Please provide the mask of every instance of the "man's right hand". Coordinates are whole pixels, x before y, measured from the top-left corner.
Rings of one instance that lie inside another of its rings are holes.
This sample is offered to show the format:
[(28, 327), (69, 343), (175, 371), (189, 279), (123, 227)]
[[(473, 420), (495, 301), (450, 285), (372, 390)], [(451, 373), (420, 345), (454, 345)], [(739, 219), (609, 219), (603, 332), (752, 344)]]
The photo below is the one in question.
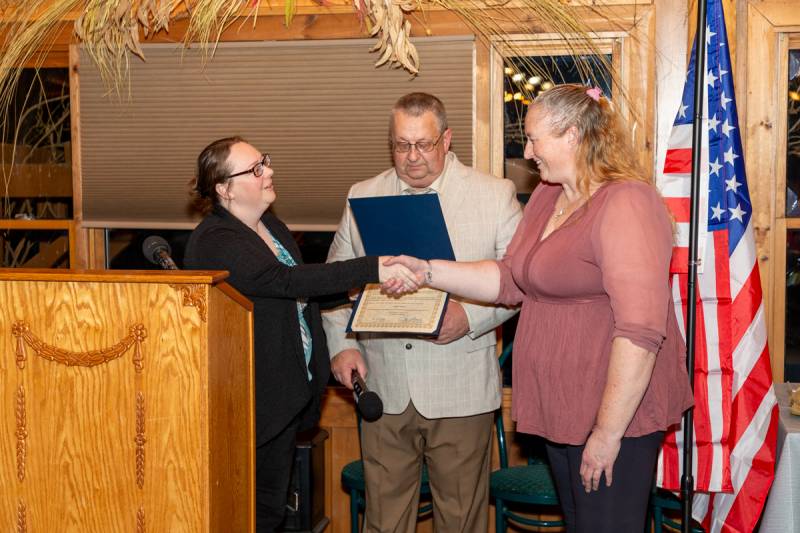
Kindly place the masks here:
[(347, 349), (338, 353), (331, 361), (331, 370), (334, 377), (339, 383), (352, 390), (353, 387), (351, 378), (353, 369), (357, 370), (362, 379), (365, 379), (367, 375), (367, 368), (363, 358), (359, 350), (355, 349)]

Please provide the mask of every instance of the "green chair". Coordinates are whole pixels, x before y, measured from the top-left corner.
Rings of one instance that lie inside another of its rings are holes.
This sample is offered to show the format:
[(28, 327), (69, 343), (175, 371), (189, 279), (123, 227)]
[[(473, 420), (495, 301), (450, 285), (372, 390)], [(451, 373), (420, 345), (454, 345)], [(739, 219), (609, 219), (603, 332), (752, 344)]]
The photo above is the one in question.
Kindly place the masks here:
[[(558, 497), (548, 464), (537, 457), (529, 457), (527, 465), (509, 466), (502, 413), (500, 409), (496, 416), (496, 430), (500, 462), (500, 469), (490, 474), (490, 498), (494, 501), (496, 508), (496, 533), (506, 533), (508, 522), (531, 526), (537, 526), (541, 528), (562, 528), (564, 524), (563, 520), (540, 520), (522, 516), (510, 510), (509, 505), (515, 506), (530, 505), (548, 507), (558, 512)], [(502, 352), (499, 363), (502, 369), (512, 352), (512, 343), (509, 343)]]
[[(362, 460), (358, 460), (349, 463), (343, 467), (341, 475), (342, 486), (349, 492), (350, 498), (350, 509), (351, 533), (359, 533), (359, 515), (364, 511), (366, 506), (365, 485), (364, 469)], [(423, 464), (420, 494), (420, 499), (429, 499), (431, 494), (429, 482), (427, 465)], [(423, 516), (432, 511), (432, 504), (428, 503), (419, 506), (419, 516)], [(361, 419), (357, 411), (359, 436), (360, 438)]]
[[(652, 519), (652, 533), (662, 533), (665, 525), (668, 531), (677, 532), (681, 532), (681, 523), (665, 515), (664, 511), (673, 511), (680, 513), (681, 510), (680, 501), (674, 494), (668, 491), (654, 487), (651, 495), (648, 513), (648, 519), (645, 530), (646, 533), (651, 533), (650, 524)], [(704, 529), (693, 524), (691, 529), (692, 533), (705, 533)], [(679, 521), (681, 516), (678, 514)]]

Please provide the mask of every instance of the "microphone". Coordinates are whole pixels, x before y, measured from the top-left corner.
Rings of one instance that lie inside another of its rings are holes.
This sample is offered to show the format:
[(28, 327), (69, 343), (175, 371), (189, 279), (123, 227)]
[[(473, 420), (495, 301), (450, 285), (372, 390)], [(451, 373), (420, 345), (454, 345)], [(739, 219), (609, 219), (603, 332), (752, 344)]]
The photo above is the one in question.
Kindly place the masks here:
[(381, 400), (377, 393), (368, 390), (365, 383), (356, 369), (353, 369), (351, 378), (354, 392), (355, 391), (357, 408), (362, 418), (368, 422), (373, 422), (379, 419), (383, 413), (383, 405)]
[(162, 269), (169, 270), (178, 270), (177, 266), (170, 256), (171, 252), (170, 246), (165, 239), (159, 236), (148, 236), (143, 243), (142, 250), (146, 258), (153, 263), (159, 265)]

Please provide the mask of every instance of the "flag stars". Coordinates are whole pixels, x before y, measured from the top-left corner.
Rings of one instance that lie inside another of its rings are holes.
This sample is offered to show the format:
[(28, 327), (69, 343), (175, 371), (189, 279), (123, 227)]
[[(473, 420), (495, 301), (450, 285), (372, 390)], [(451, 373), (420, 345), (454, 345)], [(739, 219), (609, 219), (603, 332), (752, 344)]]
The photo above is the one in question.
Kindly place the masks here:
[(722, 167), (722, 166), (718, 161), (710, 161), (710, 176), (713, 176), (717, 174)]
[(716, 115), (714, 115), (708, 122), (709, 126), (709, 130), (712, 131), (716, 132), (717, 128), (720, 123), (718, 119), (717, 120)]
[(732, 101), (731, 99), (726, 97), (724, 90), (722, 90), (720, 98), (720, 102), (723, 108), (727, 108), (728, 103)]
[(741, 204), (737, 203), (737, 206), (734, 208), (727, 208), (731, 213), (731, 219), (734, 219), (738, 220), (742, 223), (744, 223), (744, 215), (747, 213), (741, 209)]
[(713, 71), (708, 71), (707, 76), (707, 83), (709, 87), (713, 88), (715, 83), (718, 79), (714, 74)]
[(732, 148), (731, 146), (724, 154), (724, 159), (725, 163), (728, 163), (732, 165), (734, 164), (734, 160), (739, 157), (739, 155), (734, 153)]
[(716, 219), (720, 221), (722, 220), (722, 216), (725, 212), (725, 209), (721, 208), (720, 203), (719, 204), (718, 202), (716, 207), (712, 207), (713, 214), (712, 215), (712, 219)]
[(720, 70), (720, 80), (724, 75), (728, 74), (728, 71), (721, 69)]
[(736, 128), (730, 125), (729, 119), (726, 119), (723, 125), (722, 126), (722, 133), (727, 137), (729, 137), (730, 132)]
[(741, 183), (737, 181), (736, 177), (735, 175), (730, 178), (731, 179), (725, 180), (726, 186), (726, 191), (730, 191), (731, 189), (734, 193), (738, 193), (738, 188), (742, 185)]
[(706, 40), (706, 44), (710, 46), (711, 40), (711, 38), (716, 35), (716, 33), (711, 31), (711, 27), (707, 25)]
[(686, 112), (688, 108), (688, 105), (683, 105), (685, 104), (681, 103), (678, 113), (679, 118), (685, 118), (686, 116)]

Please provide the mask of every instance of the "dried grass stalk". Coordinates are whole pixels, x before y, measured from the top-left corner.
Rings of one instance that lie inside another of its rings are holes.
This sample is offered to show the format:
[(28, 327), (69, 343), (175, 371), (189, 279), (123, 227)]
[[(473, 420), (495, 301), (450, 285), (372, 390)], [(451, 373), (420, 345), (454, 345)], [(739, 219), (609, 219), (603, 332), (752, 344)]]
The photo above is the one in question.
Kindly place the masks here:
[(144, 59), (140, 41), (140, 30), (147, 37), (168, 28), (172, 13), (183, 0), (87, 0), (74, 25), (74, 31), (97, 66), (102, 77), (108, 86), (116, 89), (118, 93), (128, 74), (130, 52)]
[[(69, 12), (76, 10), (81, 12), (74, 25), (74, 33), (82, 42), (108, 85), (119, 90), (127, 78), (131, 53), (143, 57), (139, 32), (146, 38), (162, 30), (168, 30), (170, 21), (180, 16), (189, 16), (189, 24), (183, 45), (199, 44), (207, 55), (212, 55), (223, 31), (239, 16), (250, 10), (255, 25), (260, 0), (0, 0), (4, 20), (9, 21), (0, 59), (0, 115), (7, 103), (17, 79), (16, 67), (28, 63), (32, 55), (42, 50)], [(481, 37), (505, 43), (512, 51), (515, 45), (507, 33), (507, 27), (516, 32), (528, 27), (531, 33), (546, 31), (564, 36), (564, 46), (576, 57), (589, 53), (603, 57), (592, 43), (592, 38), (574, 14), (574, 9), (561, 0), (488, 0), (353, 0), (356, 11), (377, 43), (371, 50), (380, 54), (375, 66), (387, 64), (404, 68), (414, 75), (419, 72), (420, 62), (416, 48), (410, 40), (412, 24), (410, 18), (434, 6), (442, 7), (457, 14)], [(296, 12), (296, 0), (284, 0), (284, 16), (287, 27)], [(326, 0), (316, 0), (324, 5)]]
[(213, 56), (214, 51), (222, 33), (234, 20), (248, 4), (252, 4), (255, 12), (257, 13), (258, 1), (246, 0), (195, 0), (189, 7), (189, 1), (185, 0), (187, 8), (190, 14), (190, 21), (183, 44), (188, 47), (193, 43), (199, 44), (206, 54)]
[(412, 12), (420, 5), (410, 0), (355, 0), (355, 6), (362, 20), (368, 21), (370, 35), (378, 38), (378, 42), (370, 51), (378, 51), (380, 55), (375, 67), (380, 66), (388, 62), (391, 66), (403, 67), (413, 75), (417, 75), (419, 68), (419, 57), (415, 46), (410, 41), (411, 24), (405, 15)]

